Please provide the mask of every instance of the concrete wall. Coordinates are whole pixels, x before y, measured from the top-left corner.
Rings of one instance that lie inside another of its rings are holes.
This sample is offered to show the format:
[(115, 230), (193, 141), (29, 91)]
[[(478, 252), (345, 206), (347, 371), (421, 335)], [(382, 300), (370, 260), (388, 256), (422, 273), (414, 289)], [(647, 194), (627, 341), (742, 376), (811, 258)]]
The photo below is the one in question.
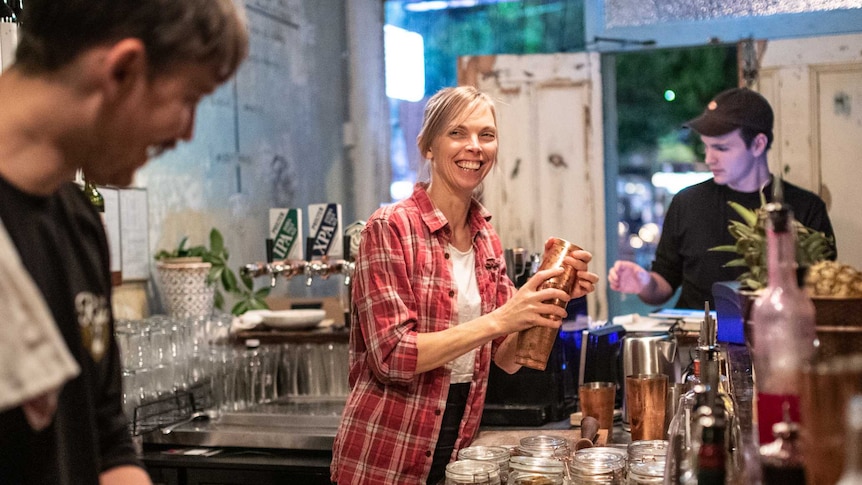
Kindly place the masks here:
[[(258, 0), (244, 4), (251, 34), (250, 56), (235, 77), (202, 102), (198, 110), (194, 139), (148, 164), (139, 171), (134, 186), (147, 188), (149, 205), (149, 246), (152, 253), (162, 248), (173, 248), (186, 234), (193, 244), (205, 242), (211, 226), (220, 228), (231, 254), (229, 264), (235, 268), (245, 263), (264, 261), (269, 207), (306, 207), (310, 203), (331, 202), (341, 203), (345, 224), (368, 216), (365, 206), (358, 216), (353, 191), (355, 172), (363, 173), (364, 160), (356, 158), (345, 143), (344, 126), (351, 126), (350, 80), (362, 75), (381, 80), (367, 89), (366, 98), (379, 85), (378, 99), (385, 101), (382, 78), (382, 5), (377, 1), (361, 0), (367, 25), (374, 22), (373, 12), (379, 12), (377, 25), (348, 33), (347, 4), (339, 0)], [(331, 282), (316, 283), (310, 289), (298, 281), (279, 282), (274, 293), (289, 293), (300, 296), (337, 291)], [(373, 55), (362, 67), (349, 67), (351, 46), (364, 48)], [(366, 121), (350, 131), (353, 138), (368, 137), (364, 129), (375, 131), (374, 121)], [(151, 311), (161, 311), (158, 295), (150, 285)], [(388, 164), (388, 158), (375, 157), (375, 163)], [(363, 197), (374, 199), (378, 194), (372, 193)], [(377, 123), (388, 126), (385, 117)], [(379, 77), (374, 73), (379, 63)], [(362, 112), (362, 105), (352, 111)], [(372, 45), (379, 38), (380, 46)]]

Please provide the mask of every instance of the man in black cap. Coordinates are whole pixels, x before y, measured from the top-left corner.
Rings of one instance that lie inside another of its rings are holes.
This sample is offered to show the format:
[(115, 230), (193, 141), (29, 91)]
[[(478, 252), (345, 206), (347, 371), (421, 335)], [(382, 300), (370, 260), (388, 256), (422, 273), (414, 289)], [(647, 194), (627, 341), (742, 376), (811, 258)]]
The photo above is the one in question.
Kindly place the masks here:
[[(767, 100), (758, 93), (746, 88), (734, 88), (719, 93), (707, 106), (703, 114), (685, 124), (700, 135), (705, 148), (705, 161), (714, 178), (681, 190), (672, 200), (666, 215), (651, 272), (630, 261), (616, 261), (607, 276), (612, 290), (636, 294), (647, 304), (661, 305), (668, 301), (681, 285), (682, 289), (676, 308), (702, 309), (706, 300), (714, 310), (711, 288), (714, 282), (735, 280), (745, 269), (724, 267), (736, 255), (726, 252), (708, 250), (714, 246), (735, 244), (728, 230), (729, 220), (740, 218), (727, 202), (733, 201), (751, 209), (761, 206), (761, 191), (769, 202), (772, 198), (774, 177), (768, 172), (767, 153), (773, 141), (773, 112)], [(793, 208), (795, 216), (803, 225), (834, 237), (832, 228), (824, 203), (817, 195), (783, 181), (784, 201)]]

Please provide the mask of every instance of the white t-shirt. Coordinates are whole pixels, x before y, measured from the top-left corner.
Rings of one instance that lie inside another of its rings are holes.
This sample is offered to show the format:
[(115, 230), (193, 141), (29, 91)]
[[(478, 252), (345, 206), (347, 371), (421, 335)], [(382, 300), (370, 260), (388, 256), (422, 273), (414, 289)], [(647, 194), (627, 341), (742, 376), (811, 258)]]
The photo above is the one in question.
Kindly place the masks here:
[[(475, 271), (475, 255), (472, 246), (468, 252), (462, 252), (450, 244), (449, 248), (455, 281), (458, 289), (458, 296), (457, 307), (459, 324), (477, 318), (481, 315), (481, 299), (478, 288)], [(451, 370), (451, 383), (464, 383), (472, 381), (476, 355), (478, 349), (473, 349), (449, 363)]]

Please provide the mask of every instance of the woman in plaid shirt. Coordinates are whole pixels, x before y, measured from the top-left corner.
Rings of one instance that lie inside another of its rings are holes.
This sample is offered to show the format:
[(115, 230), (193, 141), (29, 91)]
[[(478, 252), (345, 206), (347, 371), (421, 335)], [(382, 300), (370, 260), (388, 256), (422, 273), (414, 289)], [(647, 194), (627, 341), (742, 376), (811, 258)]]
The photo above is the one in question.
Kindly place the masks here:
[(442, 89), (428, 101), (418, 142), (419, 151), (430, 161), (431, 182), (417, 184), (410, 198), (374, 212), (363, 231), (354, 274), (350, 358), (350, 393), (334, 445), (331, 479), (338, 484), (436, 484), (444, 477), (446, 464), (457, 456), (457, 450), (469, 445), (477, 432), (482, 412), (491, 361), (511, 374), (521, 368), (515, 361), (516, 333), (536, 325), (558, 328), (566, 311), (545, 301), (556, 298), (580, 297), (594, 290), (599, 277), (586, 269), (592, 255), (580, 250), (567, 262), (578, 269), (579, 284), (570, 296), (558, 289), (538, 289), (544, 280), (562, 273), (561, 269), (539, 271), (517, 291), (507, 276), (499, 238), (490, 223), (490, 213), (472, 196), (496, 161), (497, 145), (495, 108), (491, 99), (471, 86)]

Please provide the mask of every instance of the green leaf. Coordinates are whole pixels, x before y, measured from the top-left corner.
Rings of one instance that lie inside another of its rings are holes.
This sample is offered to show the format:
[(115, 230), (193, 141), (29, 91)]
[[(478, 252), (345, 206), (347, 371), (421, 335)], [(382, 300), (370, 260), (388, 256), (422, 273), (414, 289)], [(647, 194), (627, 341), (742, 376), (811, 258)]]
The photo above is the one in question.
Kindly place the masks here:
[(216, 291), (214, 295), (214, 306), (219, 309), (223, 311), (225, 302), (224, 297), (220, 291)]
[(254, 282), (252, 277), (246, 274), (241, 274), (241, 276), (240, 277), (245, 287), (246, 288), (250, 290), (254, 290)]
[[(248, 300), (241, 300), (232, 307), (231, 312), (234, 315), (240, 315), (252, 309), (253, 309), (250, 304)], [(267, 309), (265, 308), (259, 308), (262, 309)]]
[(210, 253), (204, 256), (205, 261), (210, 263), (215, 266), (224, 267), (226, 264), (226, 260), (221, 255), (217, 254)]
[[(225, 246), (223, 236), (218, 229), (212, 228), (209, 235), (209, 247), (202, 245), (187, 248), (188, 238), (184, 236), (174, 250), (161, 250), (156, 253), (155, 259), (159, 260), (180, 257), (198, 257), (212, 265), (207, 277), (207, 283), (216, 284), (214, 300), (215, 308), (224, 309), (226, 303), (225, 296), (219, 287), (238, 300), (231, 309), (231, 313), (235, 315), (241, 314), (250, 309), (265, 309), (269, 308), (264, 298), (270, 294), (269, 286), (254, 292), (254, 279), (247, 275), (241, 274), (239, 280), (236, 273), (228, 267), (229, 251)], [(243, 284), (239, 285), (240, 278)]]
[(740, 258), (739, 259), (735, 259), (730, 261), (723, 265), (725, 267), (747, 267), (748, 265), (744, 259)]
[(225, 251), (223, 235), (214, 227), (210, 232), (209, 239), (210, 237), (210, 249), (212, 253), (220, 254)]
[(249, 308), (254, 310), (265, 309), (269, 309), (268, 305), (263, 299), (253, 298), (254, 299), (247, 300)]
[(207, 279), (208, 283), (212, 284), (220, 280), (222, 272), (224, 268), (213, 264), (208, 274)]
[(222, 284), (226, 290), (235, 293), (238, 289), (237, 280), (236, 276), (233, 271), (225, 267), (222, 273)]
[(751, 290), (755, 291), (760, 289), (764, 287), (759, 281), (748, 278), (742, 281), (742, 285), (746, 287)]
[(755, 227), (758, 223), (758, 217), (756, 212), (743, 206), (740, 204), (733, 201), (728, 201), (728, 205), (737, 212), (747, 225), (751, 227)]

